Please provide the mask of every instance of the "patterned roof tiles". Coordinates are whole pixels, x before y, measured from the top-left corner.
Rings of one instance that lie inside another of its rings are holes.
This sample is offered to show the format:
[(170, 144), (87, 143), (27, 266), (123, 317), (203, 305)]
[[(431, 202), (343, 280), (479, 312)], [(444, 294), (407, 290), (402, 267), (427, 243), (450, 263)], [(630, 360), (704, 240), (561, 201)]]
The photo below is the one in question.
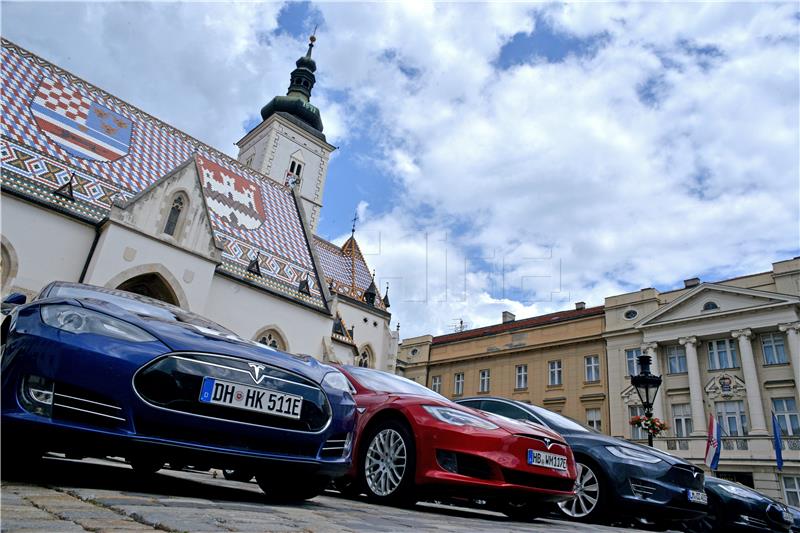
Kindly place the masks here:
[[(215, 235), (223, 247), (223, 263), (219, 268), (229, 274), (326, 310), (295, 199), (291, 190), (246, 167), (224, 154), (4, 39), (2, 45), (2, 76), (3, 80), (0, 155), (3, 188), (58, 209), (95, 221), (105, 218), (113, 200), (128, 200), (193, 156), (203, 183)], [(73, 178), (75, 202), (53, 195), (53, 190)], [(247, 274), (247, 265), (259, 253), (261, 257), (262, 278)], [(311, 295), (302, 294), (297, 289), (302, 279), (308, 279)]]
[[(335, 292), (359, 300), (363, 299), (364, 293), (372, 281), (372, 275), (355, 239), (349, 239), (340, 247), (318, 236), (314, 236), (314, 243), (326, 280)], [(379, 294), (376, 300), (376, 308), (385, 309)], [(355, 265), (355, 293), (353, 289), (353, 265)]]

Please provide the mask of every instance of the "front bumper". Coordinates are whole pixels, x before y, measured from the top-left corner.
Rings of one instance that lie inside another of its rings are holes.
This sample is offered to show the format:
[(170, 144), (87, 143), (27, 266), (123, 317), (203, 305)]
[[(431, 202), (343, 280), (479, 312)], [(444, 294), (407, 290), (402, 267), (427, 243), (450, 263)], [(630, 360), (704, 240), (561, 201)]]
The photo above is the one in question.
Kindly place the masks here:
[(626, 463), (612, 458), (605, 466), (604, 471), (609, 473), (610, 493), (616, 495), (618, 509), (624, 509), (625, 514), (646, 517), (659, 520), (689, 520), (704, 516), (708, 509), (708, 504), (694, 503), (689, 500), (688, 491), (704, 491), (704, 475), (693, 467), (682, 465), (670, 465), (662, 462), (654, 464), (640, 463)]
[[(21, 313), (5, 347), (2, 364), (2, 421), (5, 442), (42, 444), (44, 451), (72, 451), (86, 455), (106, 455), (129, 456), (154, 453), (168, 461), (172, 457), (220, 467), (257, 466), (261, 464), (294, 464), (304, 469), (334, 476), (345, 473), (350, 462), (351, 449), (340, 445), (354, 429), (355, 405), (349, 394), (323, 387), (315, 390), (317, 405), (325, 407), (330, 415), (324, 426), (301, 430), (206, 416), (167, 408), (147, 402), (136, 393), (132, 378), (140, 369), (169, 352), (168, 348), (158, 342), (128, 343), (93, 335), (74, 335), (42, 324), (35, 308), (25, 314)], [(25, 407), (21, 397), (22, 381), (31, 374), (54, 382), (54, 404), (50, 416), (35, 414)]]
[[(510, 434), (504, 430), (489, 431), (472, 428), (461, 428), (448, 425), (429, 418), (418, 430), (418, 465), (416, 483), (422, 487), (429, 486), (438, 493), (472, 496), (488, 500), (511, 496), (534, 501), (563, 501), (574, 497), (576, 470), (571, 450), (567, 445), (551, 442), (549, 449), (541, 438)], [(528, 449), (566, 456), (566, 471), (527, 464)]]

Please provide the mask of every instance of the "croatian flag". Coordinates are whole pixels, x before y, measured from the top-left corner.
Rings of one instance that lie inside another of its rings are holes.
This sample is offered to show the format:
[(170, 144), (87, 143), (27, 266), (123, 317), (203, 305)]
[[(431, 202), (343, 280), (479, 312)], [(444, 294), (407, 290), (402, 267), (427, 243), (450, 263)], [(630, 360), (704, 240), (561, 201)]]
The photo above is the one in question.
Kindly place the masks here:
[(775, 452), (777, 465), (777, 469), (781, 472), (783, 464), (782, 449), (782, 443), (781, 445), (782, 435), (781, 428), (774, 412), (772, 414), (773, 436), (773, 441)]
[(41, 82), (36, 95), (29, 107), (41, 131), (46, 134), (49, 138), (74, 155), (96, 161), (111, 162), (128, 154), (132, 130), (132, 121), (83, 95), (77, 88), (45, 77)]
[(721, 429), (714, 415), (712, 414), (709, 419), (707, 443), (705, 458), (705, 463), (713, 472), (717, 469), (720, 457), (721, 443)]

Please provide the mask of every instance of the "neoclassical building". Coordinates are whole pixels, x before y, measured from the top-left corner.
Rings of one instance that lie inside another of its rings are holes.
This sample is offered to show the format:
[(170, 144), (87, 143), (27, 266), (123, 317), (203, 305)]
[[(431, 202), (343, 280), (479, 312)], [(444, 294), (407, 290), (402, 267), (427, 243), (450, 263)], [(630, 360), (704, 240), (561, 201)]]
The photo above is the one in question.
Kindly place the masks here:
[(316, 69), (311, 40), (307, 53), (296, 62), (286, 96), (276, 96), (261, 109), (262, 122), (238, 141), (239, 154), (236, 160), (12, 43), (2, 40), (2, 136), (0, 143), (2, 179), (2, 295), (19, 291), (33, 297), (51, 280), (79, 281), (148, 295), (205, 315), (243, 336), (295, 353), (306, 353), (323, 360), (366, 365), (394, 371), (397, 335), (390, 327), (389, 299), (381, 294), (353, 235), (340, 247), (316, 236), (330, 154), (335, 148), (326, 141), (320, 111), (310, 103)]
[[(723, 446), (718, 474), (744, 483), (793, 505), (800, 505), (800, 423), (798, 387), (800, 382), (800, 257), (774, 263), (770, 271), (712, 283), (690, 278), (680, 290), (660, 292), (652, 288), (605, 298), (605, 338), (607, 343), (611, 434), (633, 439), (644, 439), (643, 435), (628, 424), (629, 417), (643, 412), (638, 397), (630, 382), (630, 374), (638, 373), (637, 356), (647, 352), (653, 359), (653, 373), (662, 375), (663, 381), (654, 409), (654, 415), (667, 421), (671, 427), (666, 437), (656, 439), (656, 445), (702, 466), (704, 456), (709, 415), (715, 415), (723, 430)], [(778, 473), (773, 445), (772, 412), (777, 416), (783, 435), (783, 471)]]

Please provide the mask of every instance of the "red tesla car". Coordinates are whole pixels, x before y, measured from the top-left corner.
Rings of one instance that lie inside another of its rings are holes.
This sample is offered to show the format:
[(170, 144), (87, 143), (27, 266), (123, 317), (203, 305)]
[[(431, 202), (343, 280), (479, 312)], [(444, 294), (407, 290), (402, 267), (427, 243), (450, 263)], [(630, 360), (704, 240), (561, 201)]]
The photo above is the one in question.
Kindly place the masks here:
[(506, 418), (465, 408), (410, 380), (381, 371), (349, 366), (339, 366), (352, 385), (358, 413), (353, 465), (347, 475), (335, 484), (342, 492), (365, 493), (372, 501), (406, 504), (425, 499), (469, 501), (502, 512), (515, 519), (531, 519), (544, 511), (542, 503), (573, 499), (577, 471), (571, 449), (559, 434), (540, 426), (523, 424)]

